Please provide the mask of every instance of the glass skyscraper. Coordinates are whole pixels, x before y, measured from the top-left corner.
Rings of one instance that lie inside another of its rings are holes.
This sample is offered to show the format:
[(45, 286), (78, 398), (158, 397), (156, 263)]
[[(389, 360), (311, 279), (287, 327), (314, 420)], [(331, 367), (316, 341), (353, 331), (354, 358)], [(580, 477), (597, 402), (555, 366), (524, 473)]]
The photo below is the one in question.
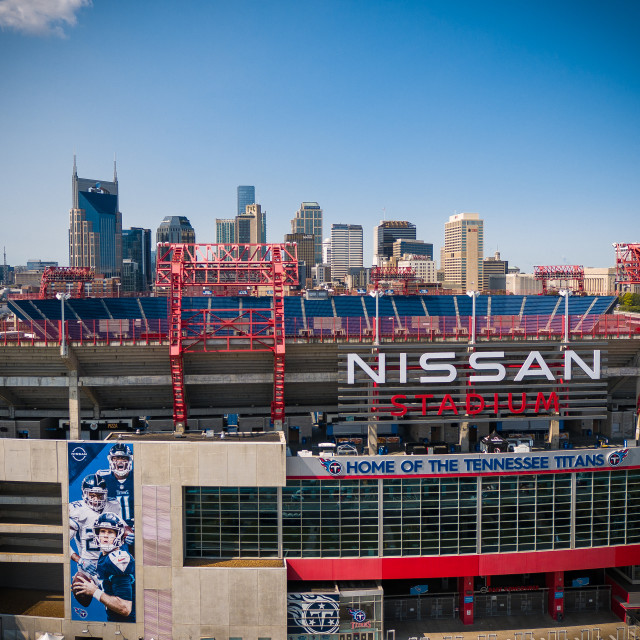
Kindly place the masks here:
[(237, 186), (237, 215), (241, 215), (245, 213), (247, 205), (251, 205), (256, 203), (255, 186), (245, 185)]
[(312, 234), (314, 237), (314, 264), (322, 264), (322, 244), (323, 240), (322, 233), (322, 222), (323, 212), (317, 202), (303, 202), (295, 217), (291, 222), (291, 233)]
[(153, 281), (153, 275), (151, 263), (151, 229), (133, 227), (122, 231), (123, 268), (122, 285), (124, 291), (144, 292), (149, 290)]
[(112, 182), (100, 181), (78, 177), (75, 156), (74, 157), (72, 180), (72, 207), (70, 211), (69, 242), (69, 265), (73, 267), (88, 267), (94, 269), (96, 275), (101, 275), (107, 278), (120, 276), (122, 267), (122, 219), (118, 203), (118, 185), (116, 169), (114, 161), (114, 177)]

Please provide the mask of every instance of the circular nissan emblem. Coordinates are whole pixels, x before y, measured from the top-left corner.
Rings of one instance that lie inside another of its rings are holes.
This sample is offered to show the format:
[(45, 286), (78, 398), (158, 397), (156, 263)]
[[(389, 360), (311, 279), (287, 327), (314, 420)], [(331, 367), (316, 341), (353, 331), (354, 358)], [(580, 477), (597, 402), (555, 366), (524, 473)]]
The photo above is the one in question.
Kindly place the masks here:
[(82, 462), (87, 456), (88, 455), (86, 450), (82, 447), (76, 447), (71, 451), (71, 455), (73, 459), (77, 462)]

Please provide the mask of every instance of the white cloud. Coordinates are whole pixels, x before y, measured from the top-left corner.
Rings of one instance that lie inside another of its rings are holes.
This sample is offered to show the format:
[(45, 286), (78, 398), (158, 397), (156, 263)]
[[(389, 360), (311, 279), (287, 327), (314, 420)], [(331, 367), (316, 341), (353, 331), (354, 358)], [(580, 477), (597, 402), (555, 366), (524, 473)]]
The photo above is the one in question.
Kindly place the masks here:
[(0, 27), (7, 28), (33, 35), (48, 35), (52, 34), (61, 37), (65, 37), (64, 26), (73, 27), (77, 22), (76, 13), (81, 7), (90, 5), (92, 0), (0, 0)]

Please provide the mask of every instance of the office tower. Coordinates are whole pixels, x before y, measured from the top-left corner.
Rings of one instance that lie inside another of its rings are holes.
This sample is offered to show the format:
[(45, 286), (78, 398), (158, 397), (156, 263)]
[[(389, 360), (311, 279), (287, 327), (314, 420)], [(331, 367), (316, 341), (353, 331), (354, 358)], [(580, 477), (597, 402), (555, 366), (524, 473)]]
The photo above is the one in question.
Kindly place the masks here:
[(381, 266), (387, 260), (393, 256), (393, 245), (395, 241), (399, 239), (416, 240), (416, 225), (407, 221), (381, 221), (379, 225), (374, 228), (374, 240), (373, 257), (374, 265)]
[(156, 234), (156, 243), (195, 243), (195, 232), (189, 220), (184, 216), (166, 216), (158, 228)]
[(437, 283), (437, 272), (436, 263), (432, 260), (420, 255), (408, 254), (404, 254), (404, 258), (398, 260), (398, 268), (411, 268), (415, 274), (418, 282), (423, 283)]
[(296, 213), (295, 217), (291, 221), (291, 229), (292, 233), (312, 234), (314, 237), (314, 264), (322, 264), (322, 220), (323, 212), (317, 202), (302, 202), (300, 208)]
[(337, 281), (344, 281), (346, 276), (351, 269), (361, 268), (363, 265), (363, 230), (361, 225), (343, 224), (333, 224), (331, 228), (331, 270), (332, 280)]
[(310, 269), (314, 264), (314, 236), (311, 234), (291, 233), (293, 234), (285, 234), (284, 242), (297, 244), (297, 255), (298, 261), (303, 261)]
[(216, 219), (216, 242), (220, 244), (233, 244), (235, 241), (235, 219)]
[(122, 218), (118, 204), (118, 185), (115, 161), (113, 182), (98, 181), (94, 179), (78, 178), (76, 160), (74, 155), (72, 182), (72, 207), (70, 211), (69, 244), (69, 265), (75, 267), (88, 267), (94, 269), (96, 275), (102, 275), (107, 278), (120, 276), (122, 263)]
[(423, 256), (433, 260), (433, 244), (418, 240), (413, 240), (399, 239), (394, 241), (393, 246), (393, 257), (397, 259), (402, 259), (403, 256), (409, 254), (417, 256)]
[(260, 204), (251, 204), (246, 206), (245, 212), (241, 215), (236, 216), (235, 221), (235, 243), (258, 244), (262, 244), (266, 243), (266, 211), (262, 211)]
[(508, 261), (501, 260), (499, 251), (496, 251), (493, 257), (488, 257), (483, 260), (483, 291), (502, 291), (506, 289), (506, 282), (505, 277), (508, 272)]
[(322, 264), (330, 264), (331, 258), (331, 238), (326, 238), (322, 243)]
[(122, 250), (123, 258), (122, 291), (146, 292), (150, 289), (154, 279), (151, 258), (151, 230), (137, 227), (123, 230)]
[(243, 185), (237, 187), (237, 215), (243, 215), (246, 211), (246, 207), (256, 203), (255, 190), (255, 186)]
[(462, 291), (471, 290), (481, 290), (483, 285), (483, 222), (477, 213), (462, 213), (450, 216), (449, 221), (445, 223), (445, 245), (441, 251), (441, 265), (444, 269), (445, 281), (456, 284), (458, 289)]

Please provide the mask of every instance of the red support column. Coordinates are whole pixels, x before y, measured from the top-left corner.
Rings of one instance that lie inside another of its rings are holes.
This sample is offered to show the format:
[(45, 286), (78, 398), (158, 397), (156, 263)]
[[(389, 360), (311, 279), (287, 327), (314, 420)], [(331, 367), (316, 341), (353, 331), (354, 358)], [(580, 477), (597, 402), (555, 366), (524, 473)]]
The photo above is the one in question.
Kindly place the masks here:
[(474, 620), (474, 595), (473, 588), (474, 578), (468, 576), (458, 578), (459, 604), (460, 618), (463, 624), (473, 624)]
[(548, 612), (554, 620), (561, 621), (564, 616), (564, 571), (546, 572), (546, 583), (548, 590)]

